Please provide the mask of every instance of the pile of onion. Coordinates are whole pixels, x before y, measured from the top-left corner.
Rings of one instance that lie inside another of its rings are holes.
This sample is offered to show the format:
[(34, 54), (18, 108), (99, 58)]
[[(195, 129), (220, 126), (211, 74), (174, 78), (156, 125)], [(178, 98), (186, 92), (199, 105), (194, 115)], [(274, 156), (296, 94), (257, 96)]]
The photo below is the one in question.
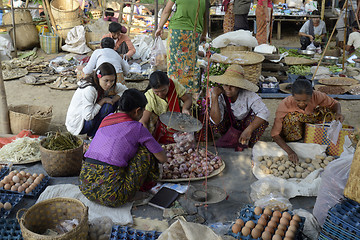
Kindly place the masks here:
[(163, 169), (163, 179), (194, 178), (208, 176), (215, 170), (222, 166), (222, 160), (217, 156), (209, 152), (204, 149), (199, 149), (197, 152), (193, 147), (186, 150), (182, 148), (178, 148), (177, 145), (167, 145), (163, 147), (167, 152), (168, 161), (162, 165)]

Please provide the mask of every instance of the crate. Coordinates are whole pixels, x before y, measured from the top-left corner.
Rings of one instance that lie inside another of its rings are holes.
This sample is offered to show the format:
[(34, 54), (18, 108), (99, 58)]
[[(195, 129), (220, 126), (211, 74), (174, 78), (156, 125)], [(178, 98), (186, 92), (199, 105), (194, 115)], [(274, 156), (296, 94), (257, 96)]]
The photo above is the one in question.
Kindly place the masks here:
[(0, 211), (0, 219), (2, 219), (7, 218), (7, 217), (17, 204), (21, 201), (24, 196), (24, 194), (22, 194), (16, 193), (18, 194), (12, 193), (7, 193), (4, 192), (0, 193), (0, 202), (5, 203), (5, 202), (9, 202), (12, 206), (12, 208), (11, 209), (6, 211), (3, 207)]
[(115, 225), (112, 227), (112, 231), (110, 236), (110, 240), (130, 239), (143, 240), (153, 240), (157, 239), (160, 235), (162, 233), (155, 231), (146, 231), (136, 230), (129, 227), (123, 226)]
[(34, 190), (29, 193), (25, 194), (26, 193), (20, 193), (16, 191), (6, 190), (4, 188), (0, 188), (0, 191), (15, 194), (22, 194), (26, 197), (37, 197), (46, 187), (47, 186), (50, 179), (50, 177), (49, 176), (45, 176), (40, 183)]
[(20, 226), (17, 220), (15, 219), (0, 219), (0, 239), (5, 240), (23, 240), (20, 228)]

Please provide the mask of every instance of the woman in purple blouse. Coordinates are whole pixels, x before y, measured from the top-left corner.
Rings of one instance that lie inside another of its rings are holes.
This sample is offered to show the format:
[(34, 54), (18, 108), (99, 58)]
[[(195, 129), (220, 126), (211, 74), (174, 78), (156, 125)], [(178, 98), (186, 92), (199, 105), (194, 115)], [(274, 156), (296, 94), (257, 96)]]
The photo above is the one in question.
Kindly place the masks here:
[(159, 173), (158, 162), (163, 163), (167, 161), (166, 153), (149, 132), (139, 121), (143, 114), (147, 101), (143, 93), (135, 89), (128, 89), (123, 93), (119, 104), (120, 112), (108, 115), (102, 122), (85, 155), (85, 160), (80, 175), (80, 191), (90, 200), (106, 206), (115, 207), (119, 206), (131, 200), (131, 199), (140, 188), (148, 182), (158, 179)]

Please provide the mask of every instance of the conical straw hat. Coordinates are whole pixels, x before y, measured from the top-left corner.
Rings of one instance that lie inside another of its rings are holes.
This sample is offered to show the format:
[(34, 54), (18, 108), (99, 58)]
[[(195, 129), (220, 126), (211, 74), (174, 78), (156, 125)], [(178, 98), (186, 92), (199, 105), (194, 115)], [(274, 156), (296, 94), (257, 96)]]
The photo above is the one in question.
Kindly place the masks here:
[(242, 67), (240, 65), (236, 64), (231, 64), (227, 69), (223, 75), (215, 76), (211, 76), (209, 77), (210, 81), (215, 82), (221, 84), (238, 87), (244, 89), (254, 92), (256, 92), (259, 90), (258, 86), (251, 82), (245, 79), (244, 75), (244, 71)]

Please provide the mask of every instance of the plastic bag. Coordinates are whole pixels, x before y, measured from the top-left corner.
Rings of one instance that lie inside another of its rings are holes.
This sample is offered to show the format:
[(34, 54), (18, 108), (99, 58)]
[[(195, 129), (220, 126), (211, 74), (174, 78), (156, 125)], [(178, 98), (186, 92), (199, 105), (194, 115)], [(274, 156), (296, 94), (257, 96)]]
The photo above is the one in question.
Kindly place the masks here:
[(89, 240), (105, 240), (109, 239), (111, 234), (113, 223), (113, 222), (109, 217), (105, 216), (106, 217), (96, 218), (94, 219), (89, 222)]
[(307, 46), (306, 50), (308, 50), (312, 51), (316, 50), (316, 47), (313, 42), (311, 44)]
[(151, 66), (154, 70), (167, 71), (167, 63), (166, 50), (161, 38), (162, 37), (157, 37), (155, 40), (154, 45), (151, 51), (150, 56), (150, 64)]
[(336, 145), (339, 137), (339, 134), (342, 128), (342, 125), (340, 121), (337, 121), (333, 120), (330, 124), (330, 126), (327, 132), (327, 137), (332, 143)]
[(193, 133), (182, 132), (178, 132), (174, 134), (174, 139), (176, 143), (178, 149), (179, 147), (180, 151), (187, 151), (191, 148), (194, 148), (195, 144), (195, 138)]
[(264, 208), (267, 207), (275, 211), (275, 210), (280, 211), (290, 210), (292, 209), (292, 205), (288, 199), (284, 197), (280, 194), (276, 194), (270, 193), (270, 194), (256, 201), (255, 201), (254, 205), (257, 206)]
[(130, 65), (129, 73), (137, 73), (141, 74), (142, 72), (141, 65), (137, 63), (132, 63), (134, 64)]
[(56, 225), (56, 229), (55, 230), (51, 229), (53, 234), (56, 232), (57, 233), (60, 235), (71, 231), (76, 228), (79, 224), (79, 223), (78, 219), (73, 219), (71, 220), (65, 220), (60, 223), (61, 224)]
[(67, 35), (67, 37), (65, 41), (66, 45), (62, 46), (62, 50), (78, 54), (84, 54), (90, 52), (91, 50), (86, 44), (85, 34), (85, 30), (84, 26), (76, 26), (70, 30)]

